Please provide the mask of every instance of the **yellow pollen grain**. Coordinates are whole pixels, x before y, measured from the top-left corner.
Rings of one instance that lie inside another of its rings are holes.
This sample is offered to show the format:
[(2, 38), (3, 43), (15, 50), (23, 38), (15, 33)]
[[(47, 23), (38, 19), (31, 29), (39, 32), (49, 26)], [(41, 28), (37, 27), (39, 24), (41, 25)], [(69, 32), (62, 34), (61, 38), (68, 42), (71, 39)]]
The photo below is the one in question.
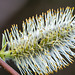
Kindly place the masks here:
[(47, 73), (45, 73), (45, 75), (50, 75)]
[(40, 32), (43, 32), (41, 29)]
[(61, 11), (61, 6), (60, 9)]
[(74, 10), (74, 6), (72, 9)]
[(26, 71), (25, 74), (26, 75)]
[(35, 16), (32, 16), (32, 20), (34, 17)]
[(37, 52), (36, 55), (38, 55)]
[(12, 27), (11, 30), (12, 32)]
[(44, 54), (47, 55), (47, 53)]
[(57, 72), (57, 70), (54, 71)]
[(38, 47), (41, 48), (41, 46)]
[(18, 63), (21, 64), (21, 62)]
[(37, 69), (40, 71), (40, 68)]
[(43, 75), (41, 72), (39, 75)]
[[(16, 23), (16, 28), (18, 26)], [(15, 26), (15, 25), (14, 24), (14, 26)]]
[(9, 34), (11, 35), (11, 31)]
[(52, 71), (51, 73), (53, 74), (55, 72)]
[(43, 51), (43, 49), (40, 50)]
[(66, 68), (66, 66), (63, 67)]
[(65, 46), (65, 44), (62, 45)]
[(44, 12), (42, 12), (42, 15), (44, 15)]
[(46, 16), (46, 13), (45, 14)]
[(36, 71), (35, 73), (34, 71), (35, 75), (37, 75)]
[(47, 69), (50, 69), (48, 68), (50, 67), (46, 66)]
[(68, 39), (67, 41), (69, 41)]
[(10, 30), (6, 29), (8, 33), (8, 31)]
[(38, 65), (33, 65), (36, 67)]
[(42, 60), (43, 62), (43, 59)]
[(13, 25), (12, 26), (13, 28)]
[(47, 11), (47, 15), (48, 13), (50, 11)]
[(30, 50), (35, 50), (33, 48)]
[(4, 29), (4, 34), (6, 32)]
[(48, 52), (49, 52), (49, 51), (48, 50)]

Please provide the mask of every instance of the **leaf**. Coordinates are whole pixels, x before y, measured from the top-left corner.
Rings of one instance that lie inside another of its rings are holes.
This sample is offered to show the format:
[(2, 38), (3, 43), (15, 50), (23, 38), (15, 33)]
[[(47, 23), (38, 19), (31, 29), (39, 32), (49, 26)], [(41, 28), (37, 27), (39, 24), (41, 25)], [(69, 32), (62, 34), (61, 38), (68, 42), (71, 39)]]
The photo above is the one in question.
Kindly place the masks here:
[(4, 51), (7, 45), (7, 43), (5, 39), (5, 35), (3, 33), (2, 44), (2, 49), (0, 50)]
[(3, 33), (2, 44), (2, 48), (3, 48), (6, 42), (5, 39), (5, 35)]

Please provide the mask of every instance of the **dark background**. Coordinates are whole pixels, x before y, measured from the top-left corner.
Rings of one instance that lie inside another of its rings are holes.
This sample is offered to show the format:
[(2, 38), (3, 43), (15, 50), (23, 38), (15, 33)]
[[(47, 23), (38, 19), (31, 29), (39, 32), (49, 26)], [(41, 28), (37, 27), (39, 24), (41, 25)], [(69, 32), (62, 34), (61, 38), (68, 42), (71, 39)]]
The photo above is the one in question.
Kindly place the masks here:
[[(56, 9), (58, 9), (56, 8), (62, 7), (66, 8), (67, 6), (74, 7), (75, 7), (75, 0), (0, 0), (0, 50), (1, 48), (1, 44), (2, 40), (1, 42), (2, 36), (2, 34), (5, 28), (6, 30), (8, 28), (10, 30), (12, 24), (18, 24), (18, 25), (21, 30), (22, 21), (29, 17), (35, 16), (37, 13), (39, 15), (43, 12), (45, 12), (49, 9), (53, 9), (51, 8)], [(75, 75), (75, 61), (74, 63), (70, 65), (70, 66), (65, 69), (59, 71), (59, 72), (52, 74), (55, 75)], [(2, 68), (0, 68), (0, 75), (11, 75), (9, 73)], [(11, 60), (7, 63), (10, 65), (17, 71), (19, 72), (19, 71), (16, 66), (15, 66)], [(75, 10), (74, 13), (75, 15)]]

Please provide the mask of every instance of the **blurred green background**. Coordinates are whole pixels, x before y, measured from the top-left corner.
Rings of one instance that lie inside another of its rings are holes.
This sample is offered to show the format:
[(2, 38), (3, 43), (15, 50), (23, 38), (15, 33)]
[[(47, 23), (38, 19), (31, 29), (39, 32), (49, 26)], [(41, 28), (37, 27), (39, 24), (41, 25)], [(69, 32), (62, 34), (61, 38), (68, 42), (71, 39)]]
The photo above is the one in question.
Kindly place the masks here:
[[(48, 9), (52, 9), (52, 8), (56, 10), (57, 8), (62, 7), (66, 8), (67, 6), (74, 7), (75, 7), (75, 0), (0, 0), (0, 48), (1, 50), (2, 35), (3, 31), (8, 28), (10, 30), (12, 24), (18, 24), (20, 30), (22, 27), (21, 27), (23, 19), (25, 22), (25, 19), (36, 15), (36, 14), (40, 15), (42, 12), (46, 12)], [(70, 65), (70, 66), (65, 69), (59, 71), (59, 72), (52, 74), (55, 75), (75, 75), (75, 61), (74, 63)], [(11, 75), (9, 73), (2, 68), (0, 68), (0, 75)], [(12, 61), (11, 59), (9, 62), (7, 62), (9, 65), (13, 67), (16, 71), (20, 73), (19, 71)], [(74, 13), (75, 15), (75, 10)]]

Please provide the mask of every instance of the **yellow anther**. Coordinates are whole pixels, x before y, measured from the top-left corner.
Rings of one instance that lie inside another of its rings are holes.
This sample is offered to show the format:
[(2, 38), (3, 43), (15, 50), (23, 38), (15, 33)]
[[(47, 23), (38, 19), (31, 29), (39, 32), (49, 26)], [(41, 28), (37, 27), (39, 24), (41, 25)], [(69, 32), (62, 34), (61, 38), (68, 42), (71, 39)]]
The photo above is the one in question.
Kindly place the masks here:
[(61, 11), (61, 6), (60, 9)]
[(29, 17), (29, 20), (31, 20), (31, 17)]
[(63, 12), (60, 13), (63, 14)]
[(23, 22), (24, 24), (24, 21)]
[(70, 64), (69, 63), (65, 66), (69, 66)]
[(40, 19), (42, 17), (40, 14)]
[(13, 28), (13, 25), (12, 26)]
[(13, 26), (15, 27), (15, 23)]
[(43, 51), (43, 49), (40, 50)]
[(21, 64), (21, 62), (18, 63)]
[(43, 62), (43, 59), (42, 60)]
[(48, 68), (50, 67), (46, 66), (47, 69), (50, 69)]
[(37, 69), (40, 71), (40, 68)]
[(68, 39), (67, 41), (69, 41)]
[(11, 31), (9, 34), (11, 35)]
[(36, 55), (38, 55), (37, 52)]
[(28, 20), (26, 19), (27, 24), (28, 22)]
[(63, 8), (62, 8), (63, 10), (65, 9)]
[(11, 30), (12, 32), (12, 27)]
[(55, 9), (54, 12), (55, 13), (56, 13)]
[(48, 59), (49, 60), (50, 60), (49, 56)]
[(39, 75), (43, 75), (41, 72)]
[(69, 9), (69, 7), (65, 8), (68, 9)]
[(74, 7), (71, 8), (74, 10)]
[(38, 47), (41, 48), (41, 46)]
[(36, 74), (34, 75), (37, 75), (37, 72), (33, 72)]
[(41, 55), (40, 56), (41, 58)]
[(58, 64), (56, 63), (55, 63), (56, 65)]
[(42, 12), (42, 15), (44, 15), (44, 12)]
[(47, 53), (43, 53), (46, 55), (47, 55)]
[(50, 11), (47, 11), (47, 15), (48, 13)]
[(45, 73), (45, 75), (50, 75), (47, 73)]
[(34, 19), (34, 16), (32, 16), (32, 19)]
[(21, 30), (18, 31), (21, 32)]
[(4, 34), (6, 31), (7, 30), (4, 30)]
[(63, 67), (66, 68), (66, 66)]
[(45, 14), (46, 16), (46, 13)]
[(36, 67), (38, 65), (33, 65)]
[(52, 9), (49, 9), (49, 13), (51, 10)]
[(53, 12), (53, 9), (52, 10)]
[(55, 72), (52, 71), (51, 73), (53, 74)]
[(31, 50), (34, 50), (32, 47)]
[(57, 72), (57, 70), (53, 70), (56, 72)]
[(62, 45), (65, 46), (65, 44)]
[(60, 68), (63, 69), (62, 65)]
[[(40, 32), (43, 32), (41, 29)], [(41, 25), (41, 24), (40, 23), (40, 25)]]
[(8, 33), (8, 31), (10, 30), (6, 29)]
[(49, 53), (49, 50), (48, 51)]

